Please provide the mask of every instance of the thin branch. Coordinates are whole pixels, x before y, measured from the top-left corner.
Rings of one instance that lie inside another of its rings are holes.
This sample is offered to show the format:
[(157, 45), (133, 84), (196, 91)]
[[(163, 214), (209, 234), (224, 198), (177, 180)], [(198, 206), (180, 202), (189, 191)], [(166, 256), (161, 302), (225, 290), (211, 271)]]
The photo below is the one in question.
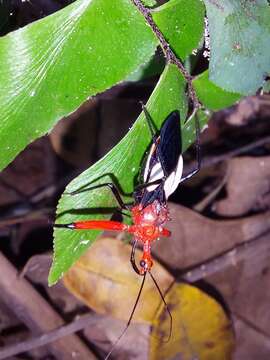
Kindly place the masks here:
[(204, 211), (207, 207), (208, 205), (212, 203), (214, 199), (215, 199), (222, 189), (226, 183), (229, 177), (229, 170), (227, 170), (221, 182), (208, 194), (202, 200), (196, 204), (193, 208), (195, 211), (200, 213)]
[[(266, 136), (266, 137), (260, 139), (253, 142), (220, 155), (214, 156), (204, 157), (206, 158), (202, 159), (202, 163), (201, 167), (204, 168), (212, 166), (242, 154), (248, 153), (250, 151), (256, 148), (267, 144), (270, 143), (270, 136)], [(195, 161), (192, 161), (187, 167), (184, 172), (187, 173), (191, 171), (194, 167)]]
[(53, 330), (39, 336), (34, 337), (28, 340), (12, 345), (6, 347), (0, 351), (0, 359), (5, 359), (8, 357), (14, 356), (24, 352), (32, 350), (38, 347), (46, 345), (66, 336), (73, 334), (85, 328), (90, 326), (94, 326), (100, 318), (101, 316), (94, 314), (87, 314), (80, 317), (79, 319), (75, 320), (69, 324), (59, 327)]
[(146, 21), (158, 39), (167, 61), (169, 63), (175, 64), (184, 77), (187, 82), (189, 95), (193, 103), (194, 110), (200, 109), (200, 104), (196, 95), (194, 88), (192, 84), (192, 77), (172, 50), (169, 44), (166, 40), (162, 33), (157, 26), (154, 21), (150, 10), (144, 6), (141, 0), (132, 0), (133, 3), (141, 13), (144, 17)]
[[(19, 279), (17, 270), (5, 257), (0, 251), (0, 271), (1, 275), (0, 280), (0, 287), (1, 299), (11, 310), (33, 333), (40, 334), (45, 333), (63, 325), (64, 321), (60, 316), (50, 305), (34, 288), (26, 279), (20, 278)], [(64, 360), (72, 358), (72, 353), (76, 353), (81, 360), (85, 360), (96, 359), (96, 357), (77, 335), (69, 335), (69, 337), (64, 340), (60, 339), (49, 344), (47, 348), (55, 357)], [(2, 359), (7, 357), (2, 355)]]
[(1, 220), (0, 218), (0, 229), (3, 228), (14, 225), (22, 223), (29, 221), (43, 220), (48, 218), (49, 213), (53, 213), (53, 209), (49, 208), (45, 208), (43, 209), (30, 211), (25, 214), (25, 215), (11, 217)]
[(238, 312), (232, 311), (233, 316), (239, 321), (241, 322), (250, 329), (264, 338), (267, 342), (268, 346), (270, 346), (270, 334), (269, 334), (255, 324), (251, 321), (240, 314)]
[(201, 264), (190, 269), (179, 276), (179, 280), (184, 280), (192, 283), (198, 281), (216, 273), (221, 271), (230, 266), (236, 266), (239, 262), (244, 260), (248, 260), (253, 257), (259, 252), (263, 252), (267, 253), (267, 249), (268, 251), (270, 247), (269, 237), (270, 231), (269, 229), (263, 233), (244, 243), (239, 244), (224, 253), (206, 261)]
[(262, 138), (251, 143), (238, 148), (224, 154), (218, 156), (210, 157), (206, 158), (202, 163), (202, 166), (205, 167), (211, 166), (216, 164), (220, 162), (231, 158), (236, 156), (247, 152), (265, 144), (270, 143), (270, 136), (265, 136), (267, 137)]

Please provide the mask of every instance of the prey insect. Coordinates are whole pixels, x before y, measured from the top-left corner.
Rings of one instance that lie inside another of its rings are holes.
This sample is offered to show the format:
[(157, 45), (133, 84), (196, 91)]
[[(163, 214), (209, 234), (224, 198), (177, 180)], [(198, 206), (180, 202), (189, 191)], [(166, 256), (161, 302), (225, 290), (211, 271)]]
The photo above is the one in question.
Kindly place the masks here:
[[(167, 203), (168, 198), (176, 189), (180, 183), (189, 178), (199, 171), (201, 162), (200, 155), (200, 150), (198, 138), (199, 134), (199, 127), (196, 121), (196, 129), (197, 167), (190, 173), (183, 177), (183, 165), (181, 135), (180, 115), (178, 111), (172, 112), (165, 120), (158, 135), (151, 118), (146, 108), (142, 105), (152, 138), (152, 143), (144, 165), (141, 177), (142, 181), (135, 189), (133, 194), (134, 202), (132, 205), (125, 204), (116, 185), (112, 183), (104, 183), (81, 190), (86, 191), (104, 187), (110, 188), (121, 210), (127, 210), (131, 213), (132, 223), (131, 225), (116, 221), (108, 220), (90, 220), (78, 221), (67, 224), (54, 224), (55, 227), (65, 228), (75, 230), (86, 229), (123, 231), (134, 235), (130, 260), (131, 264), (135, 272), (142, 277), (142, 282), (136, 300), (125, 328), (106, 357), (108, 359), (115, 347), (123, 336), (128, 328), (131, 322), (142, 292), (147, 274), (151, 277), (156, 287), (166, 309), (170, 317), (170, 332), (168, 338), (169, 339), (171, 335), (172, 325), (172, 318), (171, 314), (161, 290), (151, 271), (153, 264), (151, 249), (153, 242), (162, 237), (170, 237), (170, 231), (164, 226), (169, 219), (169, 211)], [(138, 243), (142, 244), (144, 250), (138, 266), (135, 259), (135, 254)], [(79, 190), (70, 194), (74, 195), (81, 191)]]

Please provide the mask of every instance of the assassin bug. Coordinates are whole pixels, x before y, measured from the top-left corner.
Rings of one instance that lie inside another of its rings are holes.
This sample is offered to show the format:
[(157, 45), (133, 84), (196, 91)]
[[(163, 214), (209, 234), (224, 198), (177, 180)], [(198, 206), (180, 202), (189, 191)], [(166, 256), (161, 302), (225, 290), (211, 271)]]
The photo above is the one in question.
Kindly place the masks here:
[[(169, 212), (167, 204), (167, 199), (176, 189), (180, 183), (194, 175), (199, 171), (201, 162), (200, 155), (200, 149), (198, 140), (199, 132), (199, 126), (196, 120), (196, 133), (197, 167), (193, 171), (182, 178), (183, 166), (180, 119), (179, 111), (174, 111), (167, 117), (162, 126), (158, 136), (154, 126), (151, 117), (142, 103), (143, 110), (152, 136), (152, 144), (143, 169), (142, 178), (142, 182), (135, 189), (133, 194), (134, 200), (133, 205), (128, 205), (123, 202), (119, 191), (116, 185), (112, 183), (105, 183), (81, 190), (70, 193), (72, 196), (77, 193), (104, 187), (108, 187), (112, 192), (121, 210), (130, 210), (133, 224), (129, 225), (121, 222), (108, 220), (87, 220), (66, 224), (56, 224), (53, 226), (75, 230), (84, 229), (92, 229), (122, 231), (130, 233), (134, 235), (130, 261), (135, 272), (143, 277), (141, 285), (133, 308), (129, 319), (125, 328), (114, 344), (106, 359), (108, 359), (115, 347), (126, 331), (130, 324), (140, 298), (145, 282), (146, 274), (150, 275), (158, 291), (170, 317), (171, 324), (169, 338), (171, 337), (172, 317), (162, 293), (156, 281), (151, 272), (153, 264), (151, 253), (151, 249), (152, 243), (160, 237), (170, 237), (170, 231), (164, 227), (165, 223), (169, 220)], [(141, 242), (143, 246), (143, 253), (138, 267), (135, 260), (135, 253), (138, 242)]]

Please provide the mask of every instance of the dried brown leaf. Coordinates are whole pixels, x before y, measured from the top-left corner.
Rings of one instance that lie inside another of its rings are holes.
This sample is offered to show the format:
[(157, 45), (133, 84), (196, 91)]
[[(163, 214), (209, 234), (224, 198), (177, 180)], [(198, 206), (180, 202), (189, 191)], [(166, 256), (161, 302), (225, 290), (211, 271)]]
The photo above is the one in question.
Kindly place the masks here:
[(228, 164), (228, 181), (226, 186), (227, 194), (226, 198), (215, 203), (214, 209), (217, 214), (224, 216), (241, 216), (253, 209), (258, 209), (263, 202), (263, 198), (270, 192), (270, 157), (238, 157), (230, 160)]
[(205, 261), (232, 248), (236, 245), (248, 241), (270, 229), (270, 218), (269, 213), (262, 214), (248, 217), (244, 219), (234, 220), (211, 220), (189, 209), (182, 206), (170, 203), (170, 215), (172, 219), (168, 226), (172, 233), (171, 238), (159, 240), (153, 247), (153, 251), (156, 256), (171, 268), (178, 269), (183, 269)]

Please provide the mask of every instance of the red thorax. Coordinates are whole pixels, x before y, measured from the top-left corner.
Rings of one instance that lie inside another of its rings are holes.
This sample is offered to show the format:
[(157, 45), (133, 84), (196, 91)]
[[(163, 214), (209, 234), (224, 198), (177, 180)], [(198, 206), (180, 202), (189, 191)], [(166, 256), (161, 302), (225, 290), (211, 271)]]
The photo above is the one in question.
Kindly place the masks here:
[(156, 200), (145, 207), (141, 204), (135, 205), (131, 210), (133, 225), (128, 225), (117, 221), (105, 220), (98, 220), (80, 221), (68, 225), (68, 227), (76, 229), (99, 229), (104, 230), (125, 231), (134, 234), (135, 240), (143, 243), (143, 254), (140, 263), (140, 273), (143, 274), (151, 270), (153, 263), (151, 255), (151, 243), (161, 237), (170, 237), (170, 231), (162, 226), (169, 220), (169, 212), (167, 207), (165, 204), (161, 204), (158, 200)]
[(170, 231), (163, 227), (164, 223), (169, 220), (169, 212), (167, 206), (160, 203), (159, 201), (155, 200), (154, 202), (143, 208), (141, 204), (136, 205), (131, 209), (132, 217), (134, 225), (130, 225), (128, 232), (133, 233), (136, 240), (143, 242), (143, 254), (140, 262), (141, 270), (141, 275), (150, 270), (153, 264), (151, 253), (151, 243), (156, 240), (163, 236), (167, 237), (170, 236)]

